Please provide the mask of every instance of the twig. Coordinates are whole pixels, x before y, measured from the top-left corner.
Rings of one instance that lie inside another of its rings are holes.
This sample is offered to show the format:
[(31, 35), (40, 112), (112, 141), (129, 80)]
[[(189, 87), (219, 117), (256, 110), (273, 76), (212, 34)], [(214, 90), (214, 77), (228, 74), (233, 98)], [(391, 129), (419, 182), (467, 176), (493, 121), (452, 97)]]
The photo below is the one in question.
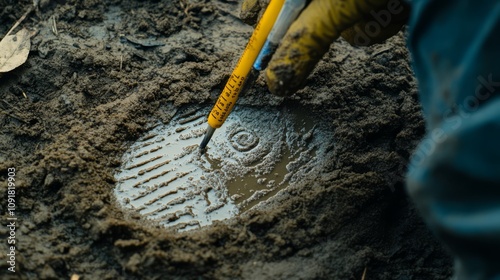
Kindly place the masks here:
[(361, 278), (361, 280), (365, 280), (367, 269), (366, 265), (365, 267)]
[(18, 86), (16, 86), (18, 90), (22, 92), (23, 97), (27, 99), (27, 96), (23, 89)]
[(2, 100), (2, 102), (9, 106), (11, 108), (17, 111), (18, 112), (20, 112), (20, 110), (15, 107), (11, 104), (5, 100)]
[(387, 46), (385, 47), (379, 48), (379, 49), (374, 51), (371, 56), (374, 57), (380, 54), (388, 51), (392, 49), (394, 47), (392, 46)]
[(53, 14), (50, 18), (50, 19), (52, 26), (52, 32), (57, 36), (58, 36), (58, 32), (56, 18)]
[[(26, 124), (29, 122), (23, 119), (17, 115), (11, 112), (5, 111), (0, 111), (1, 112), (18, 120)], [(9, 106), (12, 109), (8, 111), (15, 111), (20, 114), (22, 114), (22, 113), (19, 109), (15, 107), (11, 104), (5, 100), (2, 100), (2, 102)]]
[(13, 118), (26, 124), (28, 124), (28, 122), (23, 119), (22, 118), (15, 115), (11, 113), (1, 110), (0, 109), (0, 113), (1, 113)]
[(6, 37), (20, 24), (27, 16), (27, 15), (33, 11), (35, 7), (33, 6), (31, 6), (23, 15), (13, 26), (7, 33), (5, 36)]

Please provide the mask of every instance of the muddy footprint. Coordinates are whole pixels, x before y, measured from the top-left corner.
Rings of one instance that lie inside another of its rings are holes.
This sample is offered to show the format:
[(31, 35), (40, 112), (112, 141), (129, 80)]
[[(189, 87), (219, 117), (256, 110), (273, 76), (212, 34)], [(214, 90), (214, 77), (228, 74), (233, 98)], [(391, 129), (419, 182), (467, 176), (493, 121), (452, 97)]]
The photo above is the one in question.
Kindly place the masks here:
[(210, 225), (213, 221), (226, 219), (234, 216), (271, 197), (282, 189), (303, 177), (304, 173), (310, 173), (324, 155), (317, 155), (325, 152), (321, 146), (328, 134), (317, 127), (310, 118), (301, 115), (299, 110), (265, 108), (236, 107), (226, 121), (223, 127), (217, 130), (208, 146), (206, 154), (201, 155), (198, 149), (206, 128), (206, 117), (210, 108), (191, 107), (183, 108), (168, 125), (158, 125), (132, 145), (123, 156), (122, 165), (115, 175), (118, 182), (114, 192), (119, 202), (127, 209), (135, 210), (148, 219), (153, 219), (166, 226), (184, 230)]

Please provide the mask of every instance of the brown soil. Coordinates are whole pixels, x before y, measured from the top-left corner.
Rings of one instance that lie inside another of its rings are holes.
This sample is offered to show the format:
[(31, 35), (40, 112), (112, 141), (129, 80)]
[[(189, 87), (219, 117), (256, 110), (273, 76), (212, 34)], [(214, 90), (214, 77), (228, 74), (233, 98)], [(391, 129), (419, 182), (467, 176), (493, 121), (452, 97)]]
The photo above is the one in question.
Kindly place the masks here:
[[(300, 106), (330, 121), (336, 143), (326, 143), (335, 153), (317, 179), (302, 182), (274, 200), (270, 205), (200, 231), (177, 233), (144, 222), (137, 216), (121, 209), (113, 196), (114, 174), (124, 150), (146, 131), (149, 123), (158, 120), (168, 123), (179, 107), (185, 104), (212, 104), (220, 92), (252, 29), (238, 20), (239, 1), (230, 0), (179, 0), (165, 1), (103, 0), (41, 1), (44, 5), (39, 12), (31, 14), (21, 25), (34, 32), (30, 56), (25, 65), (0, 77), (0, 175), (2, 194), (6, 194), (7, 170), (13, 166), (16, 170), (18, 228), (16, 232), (16, 274), (9, 272), (4, 257), (0, 263), (0, 279), (68, 279), (76, 273), (82, 279), (361, 279), (365, 269), (367, 279), (448, 279), (451, 274), (451, 259), (427, 229), (406, 196), (403, 181), (407, 159), (424, 131), (415, 82), (409, 66), (409, 58), (402, 33), (383, 44), (357, 50), (341, 40), (331, 48), (299, 94), (285, 99), (274, 97), (268, 93), (261, 77), (253, 89), (239, 100), (240, 104), (253, 106), (276, 105)], [(0, 0), (0, 34), (4, 34), (29, 7), (33, 1)], [(1, 202), (0, 209), (2, 224), (7, 224), (6, 203)], [(8, 249), (6, 241), (1, 241), (0, 252), (5, 257)], [(6, 240), (9, 233), (5, 226), (0, 231), (1, 240)], [(52, 30), (52, 15), (56, 19), (58, 36)]]

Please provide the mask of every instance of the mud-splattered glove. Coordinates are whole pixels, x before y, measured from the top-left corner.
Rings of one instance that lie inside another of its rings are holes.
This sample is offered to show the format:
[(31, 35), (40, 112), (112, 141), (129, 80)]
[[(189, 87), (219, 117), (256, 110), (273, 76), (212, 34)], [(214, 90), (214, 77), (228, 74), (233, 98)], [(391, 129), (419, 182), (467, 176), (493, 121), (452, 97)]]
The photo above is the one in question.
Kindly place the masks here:
[[(312, 0), (306, 7), (289, 29), (269, 64), (265, 74), (269, 89), (272, 93), (283, 96), (292, 94), (302, 86), (305, 80), (317, 63), (328, 50), (332, 42), (340, 36), (353, 45), (365, 46), (381, 42), (397, 33), (405, 23), (409, 13), (409, 6), (401, 0)], [(265, 6), (268, 1), (250, 0), (244, 0), (240, 16), (248, 23), (256, 19), (260, 8)]]

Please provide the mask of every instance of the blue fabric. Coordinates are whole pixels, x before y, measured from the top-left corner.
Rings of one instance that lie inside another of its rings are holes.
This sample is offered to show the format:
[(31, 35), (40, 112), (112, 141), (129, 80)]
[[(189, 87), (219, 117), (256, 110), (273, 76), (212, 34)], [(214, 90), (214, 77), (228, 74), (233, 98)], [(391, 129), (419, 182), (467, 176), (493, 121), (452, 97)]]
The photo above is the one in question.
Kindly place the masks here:
[(407, 181), (408, 192), (430, 227), (456, 257), (455, 278), (471, 280), (500, 279), (500, 2), (481, 0), (413, 0), (410, 24), (409, 48), (412, 54), (414, 70), (418, 80), (421, 101), (427, 129), (427, 134), (415, 151), (409, 166)]

